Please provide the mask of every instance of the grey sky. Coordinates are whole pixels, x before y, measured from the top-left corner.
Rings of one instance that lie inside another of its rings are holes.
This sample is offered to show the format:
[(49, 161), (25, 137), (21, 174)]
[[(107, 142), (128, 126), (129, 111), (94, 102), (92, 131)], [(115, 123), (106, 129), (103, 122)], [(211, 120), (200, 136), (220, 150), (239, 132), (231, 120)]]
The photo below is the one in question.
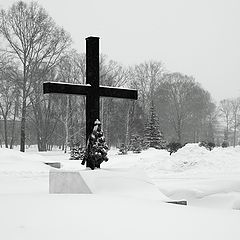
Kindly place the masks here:
[[(65, 1), (53, 0), (39, 0), (38, 2), (43, 6), (54, 19), (58, 25), (62, 26), (69, 32), (70, 32), (75, 43), (75, 47), (81, 52), (85, 52), (85, 38), (91, 35), (101, 37), (101, 52), (109, 56), (109, 58), (117, 61), (125, 65), (134, 65), (149, 60), (162, 61), (167, 69), (172, 72), (178, 71), (195, 77), (196, 81), (200, 82), (204, 88), (210, 92), (215, 100), (240, 96), (240, 0), (137, 0), (69, 0)], [(15, 1), (4, 0), (0, 0), (0, 7), (7, 8)]]

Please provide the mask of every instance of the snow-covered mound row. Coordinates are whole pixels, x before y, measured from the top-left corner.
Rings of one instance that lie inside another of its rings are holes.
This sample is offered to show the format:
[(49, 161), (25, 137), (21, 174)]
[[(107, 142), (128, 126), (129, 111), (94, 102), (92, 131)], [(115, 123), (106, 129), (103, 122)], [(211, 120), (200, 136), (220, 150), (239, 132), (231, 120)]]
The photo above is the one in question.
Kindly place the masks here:
[(163, 150), (150, 149), (141, 153), (140, 161), (135, 165), (145, 169), (152, 177), (156, 177), (160, 174), (167, 173), (180, 173), (182, 172), (191, 174), (198, 173), (205, 173), (209, 172), (222, 173), (236, 173), (240, 172), (240, 147), (219, 148), (215, 148), (211, 151), (207, 150), (205, 147), (201, 147), (197, 144), (188, 144), (174, 153), (170, 156), (167, 151)]
[[(139, 154), (139, 161), (134, 160), (134, 167), (139, 167), (145, 170), (148, 175), (157, 186), (158, 186), (159, 190), (167, 196), (174, 199), (186, 199), (191, 204), (195, 206), (207, 206), (232, 209), (240, 209), (240, 147), (216, 148), (210, 151), (203, 147), (199, 147), (198, 144), (188, 144), (170, 156), (168, 152), (163, 150), (150, 149)], [(135, 158), (135, 156), (129, 153), (129, 161), (131, 157)]]
[(199, 147), (198, 144), (188, 144), (176, 153), (171, 156), (174, 162), (174, 169), (181, 171), (189, 170), (194, 171), (197, 169), (197, 172), (201, 171), (206, 172), (206, 171), (229, 172), (233, 172), (240, 171), (240, 147), (232, 148), (234, 147), (224, 148), (214, 148), (211, 152), (204, 147)]
[[(133, 169), (134, 171), (138, 168), (144, 171), (161, 192), (172, 199), (186, 199), (189, 203), (195, 206), (203, 206), (211, 204), (215, 207), (236, 209), (240, 209), (240, 147), (216, 148), (210, 151), (203, 147), (199, 147), (198, 144), (188, 144), (171, 155), (165, 150), (148, 149), (139, 154), (134, 154), (130, 152), (126, 155), (118, 155), (116, 149), (109, 152), (109, 161), (102, 164), (102, 170), (125, 169)], [(82, 166), (80, 161), (69, 161), (69, 154), (64, 154), (60, 151), (55, 151), (44, 153), (34, 153), (34, 151), (24, 153), (14, 150), (4, 149), (0, 149), (0, 193), (30, 192), (43, 193), (48, 193), (48, 172), (50, 167), (42, 162), (60, 161), (64, 170), (81, 170), (86, 168)]]

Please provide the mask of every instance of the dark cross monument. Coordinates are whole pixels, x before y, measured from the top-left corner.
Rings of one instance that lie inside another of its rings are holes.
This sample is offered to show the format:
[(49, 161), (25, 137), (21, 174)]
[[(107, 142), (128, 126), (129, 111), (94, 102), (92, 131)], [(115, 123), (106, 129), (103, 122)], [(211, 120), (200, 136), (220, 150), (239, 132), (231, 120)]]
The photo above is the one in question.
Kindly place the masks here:
[(86, 95), (86, 140), (87, 140), (92, 131), (94, 124), (94, 120), (99, 119), (99, 97), (110, 97), (119, 98), (132, 99), (137, 100), (137, 90), (125, 89), (110, 87), (99, 86), (99, 37), (87, 37), (86, 40), (86, 84), (76, 84), (53, 82), (47, 82), (43, 84), (43, 94), (50, 93), (66, 94), (81, 95)]

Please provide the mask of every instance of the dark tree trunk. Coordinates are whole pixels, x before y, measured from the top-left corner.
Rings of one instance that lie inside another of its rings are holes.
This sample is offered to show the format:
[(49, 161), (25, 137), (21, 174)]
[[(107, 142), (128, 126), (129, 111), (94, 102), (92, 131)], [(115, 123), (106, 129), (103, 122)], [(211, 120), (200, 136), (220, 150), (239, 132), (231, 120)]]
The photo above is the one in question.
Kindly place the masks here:
[(69, 145), (71, 148), (74, 144), (74, 139), (73, 124), (74, 126), (73, 121), (73, 115), (72, 102), (72, 98), (70, 95), (68, 99), (69, 103)]
[(13, 149), (13, 147), (15, 139), (15, 123), (16, 123), (15, 119), (13, 119), (12, 126), (11, 134), (10, 149)]
[(234, 120), (234, 126), (233, 139), (233, 147), (237, 146), (236, 145), (236, 139), (237, 125), (237, 117), (235, 113)]
[(46, 140), (39, 132), (38, 130), (37, 137), (38, 151), (40, 152), (47, 151), (47, 145)]
[(25, 139), (26, 135), (25, 131), (26, 125), (26, 98), (24, 97), (22, 109), (21, 127), (20, 134), (20, 150), (21, 152), (25, 152)]
[(11, 134), (10, 149), (13, 149), (13, 147), (15, 139), (15, 127), (16, 123), (17, 109), (17, 104), (15, 101), (14, 116), (12, 124)]
[(7, 127), (8, 123), (7, 125), (7, 119), (5, 115), (4, 117), (4, 135), (5, 147), (8, 148), (8, 136)]
[(181, 120), (178, 120), (177, 132), (178, 142), (182, 144), (182, 133)]

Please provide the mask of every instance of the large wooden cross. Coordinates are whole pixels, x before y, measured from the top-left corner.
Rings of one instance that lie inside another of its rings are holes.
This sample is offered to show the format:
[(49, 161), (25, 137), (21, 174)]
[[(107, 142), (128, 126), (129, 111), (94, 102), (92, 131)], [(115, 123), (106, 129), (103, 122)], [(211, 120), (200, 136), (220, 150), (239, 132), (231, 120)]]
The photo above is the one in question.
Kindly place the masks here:
[(119, 98), (132, 99), (137, 100), (137, 90), (133, 90), (129, 89), (99, 86), (99, 37), (87, 37), (86, 40), (86, 84), (76, 84), (53, 82), (45, 82), (43, 85), (43, 94), (50, 93), (65, 94), (82, 95), (86, 95), (86, 141), (91, 133), (96, 119), (100, 119), (99, 108), (99, 97), (110, 97)]

